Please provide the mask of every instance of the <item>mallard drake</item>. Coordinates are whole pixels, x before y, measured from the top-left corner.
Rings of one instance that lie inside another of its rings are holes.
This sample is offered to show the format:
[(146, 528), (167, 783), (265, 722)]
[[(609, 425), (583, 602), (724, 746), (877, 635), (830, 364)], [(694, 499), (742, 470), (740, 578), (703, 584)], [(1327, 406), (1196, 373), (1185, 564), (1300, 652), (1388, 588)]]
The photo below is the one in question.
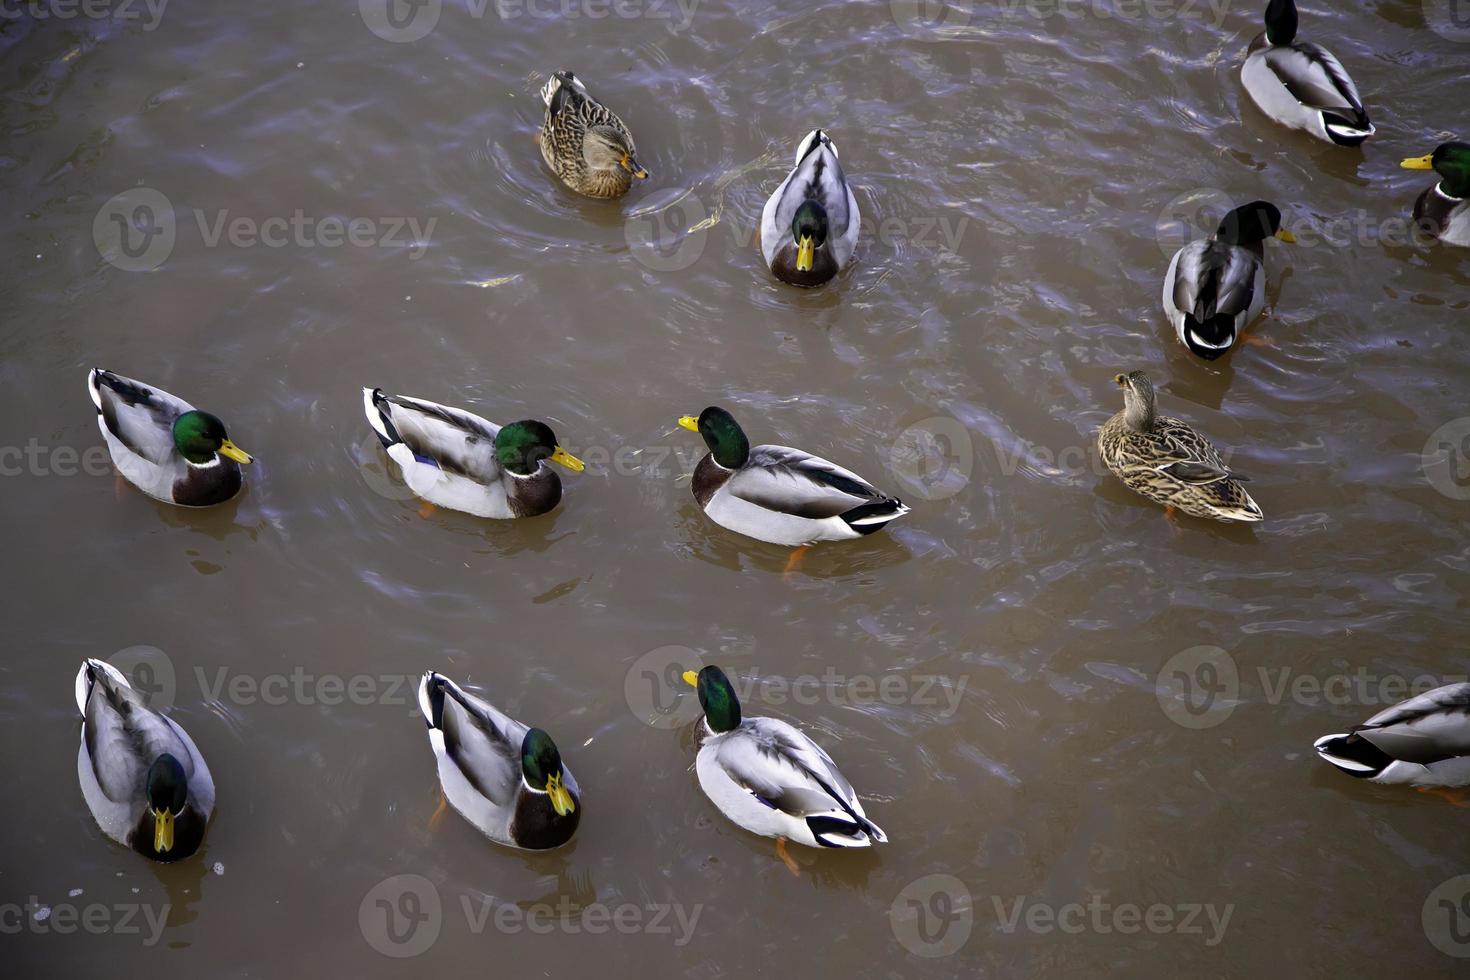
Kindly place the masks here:
[(1303, 130), (1322, 140), (1342, 146), (1358, 146), (1376, 132), (1363, 106), (1356, 86), (1336, 57), (1312, 42), (1294, 42), (1298, 21), (1294, 0), (1270, 0), (1265, 13), (1265, 30), (1251, 42), (1241, 73), (1242, 83), (1256, 105), (1275, 122), (1294, 129)]
[(755, 834), (789, 840), (811, 847), (863, 848), (888, 841), (884, 831), (867, 818), (856, 792), (828, 754), (805, 734), (785, 721), (763, 717), (744, 718), (735, 691), (721, 668), (711, 665), (696, 673), (685, 671), (683, 679), (696, 688), (705, 715), (699, 725), (699, 746), (695, 766), (701, 790), (729, 820)]
[(1314, 747), (1324, 760), (1355, 777), (1382, 784), (1407, 784), (1419, 787), (1454, 787), (1470, 785), (1470, 683), (1455, 683), (1428, 691), (1378, 713), (1346, 733), (1328, 735), (1314, 741)]
[(188, 733), (174, 721), (150, 708), (119, 670), (104, 661), (89, 659), (84, 662), (75, 680), (75, 697), (83, 722), (77, 761), (78, 776), (85, 801), (101, 830), (110, 838), (155, 861), (170, 862), (189, 857), (200, 847), (215, 803), (215, 787), (208, 767)]
[(826, 460), (793, 448), (771, 445), (751, 447), (741, 427), (727, 411), (711, 405), (698, 416), (680, 417), (678, 425), (701, 434), (709, 450), (695, 469), (690, 487), (701, 508), (715, 523), (740, 534), (774, 544), (797, 546), (823, 541), (853, 539), (875, 532), (910, 510), (898, 499), (885, 496), (861, 477)]
[(859, 234), (860, 216), (855, 197), (847, 183), (834, 143), (820, 128), (809, 133), (798, 145), (795, 166), (764, 205), (761, 224), (761, 246), (764, 260), (775, 276), (788, 284), (805, 287), (820, 286), (833, 278), (852, 261)]
[(1438, 146), (1430, 155), (1402, 160), (1401, 166), (1407, 169), (1435, 171), (1443, 180), (1426, 189), (1417, 200), (1413, 210), (1413, 219), (1420, 229), (1447, 244), (1470, 247), (1470, 143), (1447, 142)]
[(1192, 353), (1212, 361), (1232, 348), (1243, 329), (1261, 313), (1265, 304), (1264, 239), (1273, 236), (1289, 243), (1296, 239), (1281, 224), (1281, 212), (1269, 202), (1257, 201), (1227, 212), (1213, 237), (1184, 245), (1174, 256), (1168, 268), (1162, 294), (1162, 305), (1180, 340)]
[(575, 472), (582, 472), (585, 464), (558, 446), (554, 432), (543, 422), (528, 419), (500, 427), (468, 412), (410, 396), (384, 394), (379, 388), (363, 388), (364, 412), (390, 458), (398, 465), (405, 483), (417, 496), (433, 504), (480, 517), (500, 519), (536, 516), (552, 510), (561, 499), (561, 481), (545, 460), (549, 459)]
[(522, 849), (541, 850), (559, 847), (571, 839), (579, 824), (581, 807), (578, 784), (562, 761), (557, 746), (545, 731), (518, 722), (435, 671), (423, 675), (418, 694), (420, 708), (427, 722), (441, 787), (445, 798), (467, 821), (496, 843)]
[(633, 136), (622, 120), (611, 110), (590, 95), (582, 81), (568, 71), (557, 71), (540, 90), (546, 109), (538, 142), (546, 163), (570, 189), (592, 198), (614, 198), (626, 193), (634, 178), (645, 179), (650, 175), (638, 161)]
[(1156, 414), (1154, 388), (1143, 371), (1116, 375), (1115, 382), (1123, 389), (1125, 408), (1102, 425), (1098, 437), (1101, 460), (1124, 484), (1141, 495), (1192, 516), (1227, 522), (1257, 522), (1264, 517), (1261, 510), (1240, 483), (1246, 478), (1231, 473), (1212, 444), (1184, 421)]
[(128, 481), (154, 499), (182, 506), (205, 507), (228, 501), (239, 493), (243, 482), (239, 464), (249, 464), (253, 458), (229, 440), (223, 423), (214, 415), (194, 409), (192, 405), (163, 390), (95, 367), (88, 375), (88, 392), (96, 408), (98, 425), (116, 468)]

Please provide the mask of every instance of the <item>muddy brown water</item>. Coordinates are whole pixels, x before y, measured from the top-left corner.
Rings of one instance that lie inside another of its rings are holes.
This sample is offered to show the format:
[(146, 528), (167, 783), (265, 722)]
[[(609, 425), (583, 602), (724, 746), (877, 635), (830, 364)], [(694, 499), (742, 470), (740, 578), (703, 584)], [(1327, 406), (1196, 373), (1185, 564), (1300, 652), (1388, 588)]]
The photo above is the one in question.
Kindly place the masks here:
[[(1360, 975), (1368, 969), (1450, 975), (1470, 948), (1463, 813), (1440, 799), (1357, 783), (1316, 760), (1310, 745), (1419, 685), (1469, 672), (1462, 611), (1470, 577), (1465, 253), (1403, 242), (1404, 218), (1427, 178), (1396, 166), (1456, 133), (1470, 36), (1436, 0), (1304, 5), (1301, 32), (1326, 42), (1356, 76), (1380, 133), (1357, 153), (1279, 131), (1243, 100), (1236, 73), (1259, 6), (1004, 5), (635, 3), (374, 5), (263, 3), (131, 4), (105, 20), (56, 4), (0, 21), (5, 551), (0, 741), (7, 761), (0, 956), (26, 976), (129, 975), (731, 975), (748, 969), (823, 976)], [(724, 664), (755, 711), (795, 721), (831, 750), (892, 842), (869, 853), (799, 853), (795, 878), (762, 840), (727, 824), (695, 789), (690, 701), (670, 680), (689, 661)], [(156, 867), (102, 838), (79, 797), (72, 678), (86, 656), (113, 657), (147, 678), (214, 767), (220, 806), (200, 856)], [(451, 812), (432, 830), (436, 779), (409, 687), (425, 667), (444, 669), (555, 736), (584, 790), (584, 822), (572, 846), (538, 857), (496, 850)], [(359, 408), (364, 383), (466, 406), (496, 420), (541, 416), (590, 464), (552, 515), (504, 526), (419, 508), (384, 470)], [(674, 420), (716, 401), (735, 410), (754, 440), (797, 444), (863, 472), (914, 507), (890, 532), (814, 552), (787, 578), (784, 550), (737, 539), (704, 521), (687, 490), (699, 446)], [(151, 381), (219, 414), (257, 462), (237, 503), (184, 513), (113, 485), (83, 386), (94, 363)], [(1120, 404), (1113, 374), (1151, 371), (1165, 410), (1195, 422), (1229, 452), (1269, 517), (1255, 529), (1168, 522), (1097, 469), (1091, 433)], [(1278, 202), (1302, 241), (1266, 249), (1273, 311), (1253, 332), (1267, 341), (1205, 366), (1176, 345), (1157, 306), (1169, 252), (1235, 200)], [(836, 140), (865, 216), (858, 265), (826, 290), (800, 293), (770, 281), (750, 240), (760, 209), (806, 130), (820, 123)], [(532, 139), (545, 74), (573, 67), (631, 124), (652, 179), (613, 204), (578, 199), (549, 181)]]

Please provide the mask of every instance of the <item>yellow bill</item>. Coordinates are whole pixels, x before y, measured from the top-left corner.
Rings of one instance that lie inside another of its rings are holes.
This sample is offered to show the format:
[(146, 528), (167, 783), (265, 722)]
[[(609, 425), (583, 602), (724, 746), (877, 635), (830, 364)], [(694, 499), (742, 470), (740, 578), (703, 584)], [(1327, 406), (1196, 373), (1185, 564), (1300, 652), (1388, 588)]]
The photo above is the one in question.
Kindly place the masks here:
[(1433, 154), (1428, 154), (1420, 157), (1408, 158), (1401, 161), (1400, 166), (1405, 169), (1418, 170), (1433, 170), (1433, 165), (1432, 160)]
[(650, 175), (636, 160), (625, 154), (621, 160), (621, 164), (625, 169), (629, 170), (634, 177), (640, 179), (645, 179)]
[(811, 236), (804, 236), (798, 241), (798, 251), (796, 263), (797, 270), (805, 272), (813, 270), (815, 245), (814, 240)]
[(687, 415), (682, 417), (678, 420), (678, 425), (690, 431), (698, 432), (698, 420), (696, 416), (691, 416)]
[(697, 688), (698, 682), (698, 676), (695, 671), (686, 671), (681, 675), (683, 680), (690, 685)]
[(253, 457), (229, 440), (225, 439), (219, 448), (218, 453), (241, 464), (249, 464), (253, 461)]
[(1275, 238), (1287, 243), (1296, 243), (1296, 237), (1291, 232), (1284, 228), (1279, 228), (1275, 234)]
[(166, 809), (161, 811), (157, 810), (151, 810), (155, 822), (154, 835), (154, 847), (156, 853), (167, 853), (172, 849), (174, 838), (174, 815)]
[(547, 780), (547, 791), (555, 811), (559, 816), (565, 816), (575, 811), (575, 803), (569, 791), (562, 785), (561, 774), (557, 773)]
[(585, 464), (579, 459), (558, 446), (552, 453), (551, 460), (575, 472), (582, 472), (585, 468)]

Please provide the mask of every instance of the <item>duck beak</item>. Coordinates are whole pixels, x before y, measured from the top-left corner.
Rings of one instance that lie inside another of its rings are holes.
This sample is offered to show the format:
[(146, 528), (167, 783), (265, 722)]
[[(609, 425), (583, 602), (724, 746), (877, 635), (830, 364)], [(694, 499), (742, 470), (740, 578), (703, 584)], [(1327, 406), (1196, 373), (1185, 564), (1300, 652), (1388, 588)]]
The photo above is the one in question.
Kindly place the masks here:
[(678, 425), (683, 428), (694, 432), (698, 432), (698, 419), (694, 416), (687, 415), (682, 417), (678, 420)]
[(1421, 157), (1407, 158), (1401, 161), (1400, 168), (1415, 170), (1433, 170), (1432, 157), (1432, 153)]
[(1121, 374), (1117, 374), (1114, 379), (1115, 383), (1121, 388), (1126, 387), (1127, 383), (1126, 375)]
[(621, 161), (621, 165), (631, 173), (635, 178), (642, 179), (647, 179), (649, 175), (648, 171), (641, 166), (635, 159), (628, 155), (624, 155)]
[(253, 461), (253, 457), (241, 449), (230, 440), (224, 439), (217, 453), (226, 457), (240, 464), (249, 464)]
[(685, 671), (681, 676), (684, 681), (691, 686), (697, 688), (698, 684), (698, 675), (692, 670), (690, 671)]
[(796, 271), (808, 272), (813, 270), (815, 245), (814, 240), (811, 236), (805, 235), (798, 241), (798, 253), (796, 263)]
[(558, 446), (554, 450), (550, 458), (553, 461), (574, 472), (582, 472), (585, 468), (585, 464), (579, 459)]
[(547, 782), (547, 791), (555, 811), (560, 816), (566, 816), (575, 811), (575, 803), (569, 791), (562, 785), (560, 773), (549, 778)]
[(166, 809), (161, 811), (150, 808), (155, 823), (154, 834), (154, 851), (161, 854), (169, 852), (173, 848), (174, 834), (174, 815)]
[(1296, 238), (1291, 232), (1284, 228), (1279, 228), (1275, 234), (1275, 237), (1280, 240), (1287, 243), (1296, 243)]

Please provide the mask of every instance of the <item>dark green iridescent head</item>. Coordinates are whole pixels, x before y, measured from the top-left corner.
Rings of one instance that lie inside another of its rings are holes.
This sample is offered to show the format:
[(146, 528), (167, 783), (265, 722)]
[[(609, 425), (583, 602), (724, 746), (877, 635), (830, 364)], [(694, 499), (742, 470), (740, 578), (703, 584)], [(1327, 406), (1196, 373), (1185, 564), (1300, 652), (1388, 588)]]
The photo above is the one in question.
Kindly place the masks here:
[(165, 753), (157, 758), (147, 771), (145, 789), (148, 804), (153, 810), (177, 815), (183, 811), (187, 795), (187, 778), (183, 767), (172, 755)]
[(1231, 210), (1223, 218), (1216, 232), (1217, 240), (1230, 244), (1244, 245), (1256, 243), (1277, 235), (1281, 232), (1282, 214), (1276, 206), (1268, 202), (1258, 200)]
[(496, 455), (499, 462), (507, 471), (522, 476), (530, 476), (538, 470), (542, 461), (551, 458), (557, 449), (556, 437), (552, 429), (544, 423), (536, 420), (523, 420), (506, 425), (500, 429), (495, 441)]
[(562, 773), (562, 761), (557, 747), (548, 733), (538, 728), (530, 728), (524, 737), (521, 749), (522, 772), (526, 783), (534, 789), (546, 791), (548, 780), (554, 777), (560, 777)]
[(821, 204), (814, 200), (808, 199), (798, 207), (793, 217), (792, 230), (794, 240), (798, 243), (809, 238), (814, 247), (819, 247), (827, 241), (829, 227), (827, 213)]
[(695, 427), (704, 440), (715, 462), (727, 469), (735, 469), (743, 466), (749, 457), (750, 445), (744, 432), (731, 414), (718, 406), (710, 406), (699, 415)]
[(703, 668), (697, 676), (696, 686), (700, 703), (705, 713), (706, 720), (711, 730), (720, 733), (733, 730), (740, 725), (742, 717), (740, 703), (732, 685), (722, 670), (718, 666), (710, 665)]
[(192, 410), (177, 416), (172, 427), (172, 435), (176, 448), (189, 462), (201, 465), (212, 462), (219, 451), (228, 441), (228, 436), (221, 420), (207, 412)]
[(1265, 13), (1266, 36), (1271, 45), (1290, 45), (1294, 39), (1298, 26), (1298, 17), (1294, 0), (1270, 0)]

